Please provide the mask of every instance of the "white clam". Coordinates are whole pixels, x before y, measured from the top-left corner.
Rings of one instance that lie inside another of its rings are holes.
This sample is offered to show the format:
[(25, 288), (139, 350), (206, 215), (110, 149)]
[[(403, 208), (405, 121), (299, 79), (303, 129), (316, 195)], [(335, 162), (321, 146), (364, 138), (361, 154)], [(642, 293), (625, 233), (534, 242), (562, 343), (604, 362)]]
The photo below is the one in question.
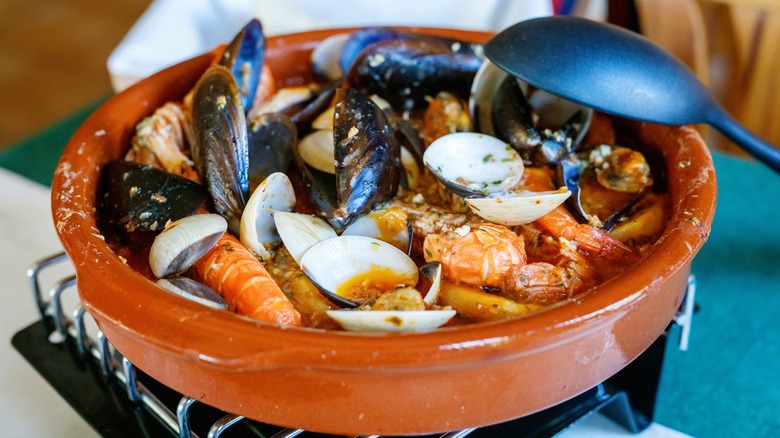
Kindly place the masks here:
[(171, 223), (157, 236), (151, 246), (149, 257), (149, 264), (154, 275), (159, 278), (175, 275), (185, 271), (213, 247), (227, 229), (227, 222), (221, 216), (214, 214), (198, 214), (183, 218)]
[(240, 241), (254, 254), (262, 260), (267, 260), (272, 256), (265, 246), (279, 242), (280, 238), (273, 217), (275, 211), (290, 211), (294, 208), (296, 201), (294, 190), (288, 177), (284, 173), (278, 172), (270, 175), (257, 187), (250, 197), (243, 212), (240, 223)]
[(421, 276), (425, 278), (430, 284), (427, 292), (423, 299), (426, 304), (431, 305), (435, 304), (438, 298), (439, 292), (441, 289), (442, 267), (440, 262), (434, 261), (420, 267)]
[(283, 111), (288, 108), (308, 101), (312, 99), (314, 94), (311, 88), (304, 86), (291, 86), (279, 89), (274, 95), (262, 104), (257, 111), (257, 114), (274, 113)]
[(336, 233), (330, 225), (322, 219), (317, 217), (298, 213), (280, 212), (274, 213), (274, 220), (278, 232), (286, 248), (296, 262), (300, 265), (302, 256), (311, 246), (324, 240), (336, 237)]
[(302, 159), (310, 166), (325, 173), (335, 174), (335, 149), (333, 131), (324, 129), (312, 132), (303, 138), (298, 145), (298, 149)]
[(522, 158), (510, 145), (494, 137), (484, 134), (465, 132), (447, 134), (436, 140), (426, 149), (423, 159), (426, 166), (447, 188), (462, 196), (476, 196), (507, 192), (518, 184), (524, 169)]
[(446, 323), (456, 314), (456, 310), (433, 310), (397, 311), (345, 310), (330, 310), (326, 313), (346, 330), (360, 332), (388, 332), (421, 331), (431, 330), (439, 327)]
[(228, 308), (227, 304), (216, 292), (204, 285), (191, 279), (184, 277), (167, 279), (159, 279), (156, 284), (170, 292), (190, 300), (212, 308), (224, 310)]
[(316, 117), (312, 122), (311, 126), (313, 130), (326, 130), (333, 131), (333, 122), (335, 111), (335, 106), (330, 106)]
[(336, 237), (319, 242), (306, 251), (300, 261), (300, 266), (309, 279), (333, 301), (340, 305), (352, 307), (361, 302), (373, 299), (380, 294), (401, 286), (413, 286), (417, 284), (419, 277), (417, 266), (409, 256), (391, 244), (369, 237), (352, 235)]
[(311, 62), (315, 73), (324, 77), (330, 80), (335, 80), (341, 77), (342, 73), (340, 65), (340, 55), (344, 44), (351, 34), (348, 33), (339, 33), (325, 39), (316, 46), (312, 52), (311, 57)]
[(541, 192), (517, 192), (501, 194), (485, 197), (474, 197), (464, 199), (472, 211), (484, 219), (496, 223), (509, 226), (521, 225), (535, 220), (545, 215), (564, 202), (572, 193), (568, 190), (562, 187), (561, 190)]

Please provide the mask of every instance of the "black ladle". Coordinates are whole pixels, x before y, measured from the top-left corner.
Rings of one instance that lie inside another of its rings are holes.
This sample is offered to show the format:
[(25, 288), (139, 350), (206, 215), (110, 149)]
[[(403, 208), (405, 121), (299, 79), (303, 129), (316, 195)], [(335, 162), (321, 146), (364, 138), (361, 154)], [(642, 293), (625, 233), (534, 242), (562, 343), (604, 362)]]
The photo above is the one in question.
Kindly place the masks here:
[(493, 63), (514, 76), (536, 87), (568, 100), (612, 114), (638, 120), (673, 125), (704, 123), (710, 124), (747, 152), (780, 174), (780, 151), (751, 133), (730, 116), (713, 98), (707, 89), (689, 69), (668, 52), (638, 34), (613, 25), (567, 16), (554, 16), (523, 21), (499, 33), (485, 44), (485, 54)]

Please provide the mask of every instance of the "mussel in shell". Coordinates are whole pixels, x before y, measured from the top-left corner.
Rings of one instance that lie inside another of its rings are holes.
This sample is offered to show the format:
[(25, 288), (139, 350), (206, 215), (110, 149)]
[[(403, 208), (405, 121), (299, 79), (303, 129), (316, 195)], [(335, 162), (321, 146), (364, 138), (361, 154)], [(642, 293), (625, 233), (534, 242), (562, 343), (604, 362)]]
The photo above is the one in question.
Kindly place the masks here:
[(196, 84), (192, 110), (192, 135), (191, 154), (198, 173), (210, 195), (215, 211), (228, 221), (228, 230), (235, 235), (239, 235), (239, 224), (249, 192), (247, 126), (238, 86), (232, 74), (224, 67), (215, 64), (207, 70)]
[(119, 229), (129, 232), (138, 231), (161, 231), (167, 223), (194, 214), (206, 199), (207, 193), (203, 187), (185, 178), (172, 174), (153, 166), (128, 162), (121, 160), (114, 160), (106, 164), (102, 170), (98, 203), (98, 215), (101, 228), (114, 230)]
[(451, 45), (435, 41), (417, 40), (386, 40), (369, 46), (354, 61), (346, 78), (350, 85), (368, 94), (377, 94), (388, 101), (396, 110), (403, 111), (423, 107), (426, 103), (425, 96), (435, 96), (441, 91), (449, 91), (463, 99), (468, 99), (470, 85), (483, 60), (474, 53), (459, 53), (453, 50)]
[(385, 113), (366, 95), (354, 89), (346, 88), (337, 90), (333, 132), (335, 171), (335, 201), (328, 195), (329, 187), (323, 187), (321, 181), (317, 181), (296, 147), (294, 149), (295, 162), (301, 172), (302, 181), (316, 211), (333, 226), (338, 229), (342, 229), (359, 217), (374, 209), (379, 203), (387, 201), (395, 195), (401, 176), (400, 148)]
[(249, 112), (255, 96), (263, 69), (265, 50), (265, 38), (260, 20), (252, 19), (234, 38), (226, 48), (218, 63), (231, 71), (239, 87), (242, 105), (245, 114)]
[(492, 119), (494, 130), (497, 136), (506, 140), (519, 152), (527, 162), (539, 165), (547, 165), (557, 163), (573, 152), (578, 141), (587, 129), (589, 109), (583, 109), (576, 112), (557, 129), (539, 129), (534, 121), (533, 110), (520, 86), (514, 78), (508, 77), (499, 87), (493, 100), (492, 113)]
[(248, 176), (250, 193), (254, 191), (262, 182), (272, 174), (278, 172), (286, 172), (292, 161), (292, 149), (297, 140), (297, 130), (295, 126), (287, 116), (277, 113), (265, 113), (253, 118), (249, 124), (248, 141)]

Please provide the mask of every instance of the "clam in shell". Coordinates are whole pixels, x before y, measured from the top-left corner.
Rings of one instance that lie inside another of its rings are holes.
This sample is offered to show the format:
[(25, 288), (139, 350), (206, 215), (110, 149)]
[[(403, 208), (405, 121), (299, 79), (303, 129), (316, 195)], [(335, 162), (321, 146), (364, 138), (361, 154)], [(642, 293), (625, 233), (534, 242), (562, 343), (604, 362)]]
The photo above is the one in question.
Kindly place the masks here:
[(171, 223), (157, 236), (151, 246), (149, 257), (149, 264), (154, 275), (159, 278), (168, 277), (184, 272), (214, 246), (227, 229), (227, 221), (221, 216), (214, 214), (196, 214)]
[(300, 266), (309, 279), (330, 299), (336, 304), (347, 307), (352, 307), (375, 300), (384, 293), (391, 291), (399, 287), (414, 286), (418, 283), (419, 275), (416, 264), (407, 254), (390, 244), (374, 238), (353, 235), (341, 236), (321, 241), (307, 250), (300, 259)]
[(227, 304), (218, 294), (208, 287), (194, 280), (184, 277), (178, 277), (167, 279), (159, 279), (156, 284), (170, 292), (190, 300), (212, 308), (224, 310), (228, 308)]
[(551, 211), (571, 196), (571, 192), (564, 187), (554, 191), (536, 192), (525, 191), (491, 195), (486, 197), (478, 197), (466, 198), (465, 201), (474, 213), (487, 220), (495, 223), (510, 226), (521, 225), (538, 219)]
[(456, 314), (456, 310), (430, 310), (398, 311), (390, 310), (376, 311), (348, 310), (343, 309), (339, 310), (330, 310), (326, 313), (346, 330), (360, 332), (388, 332), (425, 331), (435, 329), (445, 324)]
[(270, 175), (255, 190), (248, 201), (241, 218), (240, 225), (240, 241), (253, 253), (262, 260), (268, 260), (272, 255), (265, 246), (274, 244), (280, 240), (273, 217), (275, 211), (291, 211), (296, 203), (295, 193), (289, 178), (283, 173), (278, 172)]
[(297, 213), (283, 212), (279, 211), (274, 214), (273, 218), (278, 232), (286, 248), (296, 262), (300, 265), (302, 256), (311, 247), (317, 243), (324, 240), (336, 237), (337, 235), (333, 228), (323, 219), (313, 216)]
[(488, 195), (492, 193), (506, 193), (518, 184), (524, 170), (524, 164), (518, 153), (508, 144), (494, 137), (484, 134), (465, 132), (444, 135), (430, 144), (424, 155), (424, 163), (433, 174), (440, 181), (450, 190), (463, 197)]

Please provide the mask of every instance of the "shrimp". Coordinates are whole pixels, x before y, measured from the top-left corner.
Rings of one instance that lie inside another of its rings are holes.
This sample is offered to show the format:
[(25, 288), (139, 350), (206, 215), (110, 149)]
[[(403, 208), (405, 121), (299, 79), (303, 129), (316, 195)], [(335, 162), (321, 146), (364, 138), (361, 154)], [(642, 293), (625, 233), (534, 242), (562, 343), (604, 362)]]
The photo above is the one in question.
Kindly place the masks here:
[(430, 234), (425, 237), (423, 248), (426, 261), (439, 261), (442, 265), (442, 275), (452, 280), (473, 285), (493, 287), (501, 287), (508, 272), (515, 266), (526, 264), (526, 254), (522, 238), (504, 226), (484, 222), (475, 228), (465, 226), (445, 234)]
[(459, 132), (468, 132), (473, 130), (471, 121), (468, 110), (465, 104), (452, 94), (447, 92), (440, 92), (435, 98), (429, 99), (429, 105), (424, 114), (424, 122), (421, 134), (426, 145), (428, 145), (438, 138), (450, 133)]
[(225, 234), (211, 250), (194, 265), (192, 271), (194, 279), (203, 283), (219, 293), (236, 313), (260, 320), (273, 323), (301, 326), (301, 316), (260, 262), (232, 235)]
[(136, 132), (131, 142), (131, 148), (128, 152), (125, 159), (139, 163), (152, 165), (177, 175), (182, 176), (196, 182), (200, 182), (198, 175), (193, 166), (193, 162), (184, 151), (188, 149), (189, 140), (190, 122), (189, 112), (177, 103), (169, 102), (156, 110), (151, 116), (144, 119), (136, 126)]
[(531, 303), (543, 305), (550, 304), (569, 298), (599, 283), (600, 277), (595, 267), (579, 252), (574, 244), (564, 238), (558, 238), (559, 251), (557, 256), (560, 260), (555, 264), (544, 261), (515, 266), (507, 274), (501, 289), (501, 295), (521, 303)]
[[(603, 257), (610, 260), (625, 259), (635, 259), (637, 255), (635, 251), (603, 231), (586, 224), (579, 224), (562, 204), (535, 221), (539, 227), (556, 237), (561, 237), (576, 243), (578, 248), (592, 255)], [(555, 190), (551, 177), (551, 170), (542, 168), (525, 168), (521, 185), (529, 190), (538, 191)]]

